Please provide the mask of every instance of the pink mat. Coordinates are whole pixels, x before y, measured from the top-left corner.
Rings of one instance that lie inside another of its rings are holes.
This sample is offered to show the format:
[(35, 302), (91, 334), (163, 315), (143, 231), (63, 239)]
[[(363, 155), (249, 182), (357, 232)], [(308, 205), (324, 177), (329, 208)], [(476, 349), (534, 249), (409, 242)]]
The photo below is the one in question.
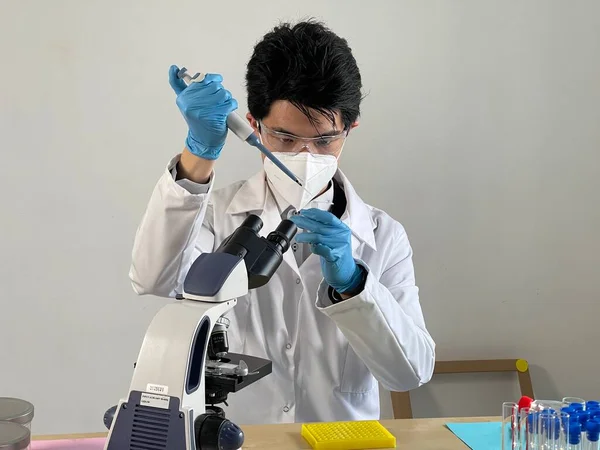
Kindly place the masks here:
[(32, 441), (32, 450), (103, 450), (106, 438), (91, 438), (89, 439), (59, 440), (39, 441)]

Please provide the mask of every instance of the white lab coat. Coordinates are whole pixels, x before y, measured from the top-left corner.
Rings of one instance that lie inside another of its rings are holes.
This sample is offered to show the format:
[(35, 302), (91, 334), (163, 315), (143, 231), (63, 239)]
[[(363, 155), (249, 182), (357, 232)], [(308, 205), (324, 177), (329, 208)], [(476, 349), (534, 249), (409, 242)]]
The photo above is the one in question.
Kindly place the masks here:
[[(353, 255), (368, 271), (364, 290), (356, 296), (336, 304), (330, 301), (317, 255), (310, 255), (299, 268), (292, 251), (285, 252), (283, 262), (269, 283), (241, 298), (230, 315), (231, 323), (229, 331), (230, 351), (266, 358), (272, 361), (273, 373), (229, 397), (228, 418), (240, 424), (380, 419), (378, 381), (387, 389), (401, 391), (413, 389), (431, 380), (435, 358), (435, 344), (426, 328), (415, 283), (411, 249), (404, 228), (384, 212), (366, 204), (360, 199), (343, 173), (339, 170), (336, 175), (347, 197), (347, 209), (342, 219), (352, 230)], [(211, 186), (206, 194), (193, 194), (174, 181), (172, 170), (178, 160), (178, 155), (169, 164), (156, 185), (136, 235), (130, 277), (136, 293), (172, 297), (182, 291), (182, 284), (190, 266), (201, 252), (211, 252), (252, 213), (259, 215), (265, 223), (260, 233), (265, 236), (281, 222), (280, 212), (262, 171), (248, 180), (214, 191)]]

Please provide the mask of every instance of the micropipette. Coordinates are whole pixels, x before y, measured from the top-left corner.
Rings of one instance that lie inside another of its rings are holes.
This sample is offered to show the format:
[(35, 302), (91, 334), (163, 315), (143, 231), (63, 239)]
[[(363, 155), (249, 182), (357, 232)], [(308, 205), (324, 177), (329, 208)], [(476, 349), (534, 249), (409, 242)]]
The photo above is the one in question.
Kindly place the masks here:
[[(257, 148), (291, 179), (303, 188), (302, 182), (276, 157), (264, 146), (258, 137), (254, 132), (254, 129), (235, 112), (231, 112), (227, 118), (227, 127), (237, 136), (243, 141)], [(187, 73), (187, 69), (184, 67), (179, 70), (177, 75), (180, 79), (184, 80), (188, 85), (193, 82), (201, 82), (204, 78), (206, 74), (196, 73), (193, 77)]]

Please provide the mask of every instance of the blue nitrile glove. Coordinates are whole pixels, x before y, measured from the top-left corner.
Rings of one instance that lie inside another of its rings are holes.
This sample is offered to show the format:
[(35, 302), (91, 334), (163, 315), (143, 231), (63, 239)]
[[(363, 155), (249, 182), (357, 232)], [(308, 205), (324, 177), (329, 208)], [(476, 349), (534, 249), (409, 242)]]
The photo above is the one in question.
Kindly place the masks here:
[(322, 273), (326, 283), (341, 294), (356, 290), (363, 281), (363, 272), (355, 261), (352, 255), (352, 233), (348, 226), (335, 216), (329, 212), (317, 209), (306, 209), (289, 219), (305, 231), (296, 235), (296, 243), (310, 243), (312, 252), (320, 256)]
[(189, 131), (186, 141), (186, 145), (190, 152), (199, 157), (209, 160), (214, 160), (218, 158), (225, 143), (228, 130), (226, 123), (228, 114), (238, 108), (238, 103), (222, 85), (223, 77), (218, 74), (207, 74), (202, 82), (195, 82), (187, 86), (185, 82), (177, 77), (179, 68), (173, 64), (169, 71), (169, 83), (177, 95), (176, 102), (188, 125)]

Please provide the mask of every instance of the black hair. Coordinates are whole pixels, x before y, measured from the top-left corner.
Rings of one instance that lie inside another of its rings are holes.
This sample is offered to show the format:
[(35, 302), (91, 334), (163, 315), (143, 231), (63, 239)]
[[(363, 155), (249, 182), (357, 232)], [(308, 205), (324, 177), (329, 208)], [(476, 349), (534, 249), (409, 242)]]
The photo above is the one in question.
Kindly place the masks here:
[(335, 124), (335, 112), (339, 112), (346, 130), (360, 115), (361, 92), (362, 84), (360, 72), (351, 50), (346, 40), (338, 36), (322, 23), (311, 19), (294, 24), (283, 23), (271, 30), (256, 45), (247, 66), (246, 81), (249, 112), (259, 121), (268, 115), (272, 104), (278, 100), (287, 100), (299, 109), (314, 123), (313, 110), (321, 114)]

